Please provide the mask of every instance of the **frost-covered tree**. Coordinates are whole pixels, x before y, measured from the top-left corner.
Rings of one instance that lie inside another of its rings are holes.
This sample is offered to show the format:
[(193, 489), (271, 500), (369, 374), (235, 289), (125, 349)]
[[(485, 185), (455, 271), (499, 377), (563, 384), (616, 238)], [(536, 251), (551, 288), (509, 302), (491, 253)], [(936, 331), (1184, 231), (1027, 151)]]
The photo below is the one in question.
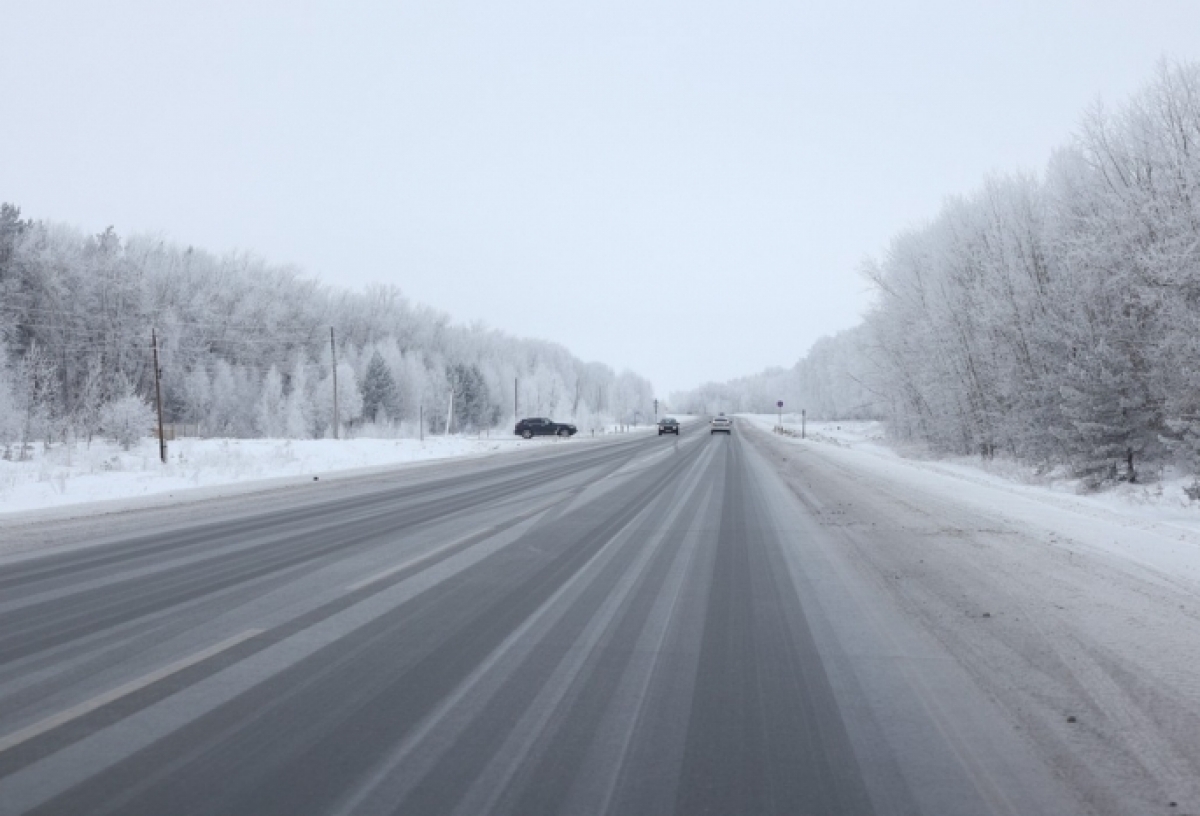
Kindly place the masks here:
[(284, 410), (285, 416), (284, 431), (289, 439), (305, 439), (313, 437), (313, 411), (311, 394), (309, 389), (307, 367), (302, 359), (297, 358), (293, 366), (290, 382), (290, 391), (286, 397)]
[(377, 349), (370, 359), (362, 383), (362, 413), (367, 420), (373, 422), (380, 421), (383, 416), (390, 417), (399, 417), (400, 397), (391, 369)]
[(1040, 466), (1066, 465), (1092, 482), (1143, 479), (1171, 463), (1200, 471), (1200, 160), (1200, 64), (1163, 64), (1150, 82), (1117, 110), (1097, 105), (1086, 113), (1073, 143), (1055, 153), (1043, 176), (1020, 173), (989, 178), (975, 191), (949, 199), (928, 223), (896, 235), (883, 255), (863, 267), (876, 296), (863, 324), (851, 334), (813, 347), (791, 375), (773, 371), (675, 396), (700, 410), (761, 410), (771, 391), (794, 393), (799, 402), (843, 417), (855, 402), (886, 418), (891, 437), (949, 454), (1005, 455)]
[[(482, 424), (498, 411), (511, 411), (514, 380), (522, 384), (521, 407), (567, 420), (611, 411), (616, 376), (605, 366), (589, 368), (554, 343), (518, 338), (478, 325), (454, 325), (446, 315), (409, 302), (395, 287), (376, 286), (359, 293), (328, 287), (289, 266), (273, 264), (248, 253), (213, 254), (196, 247), (174, 245), (158, 236), (121, 236), (112, 228), (92, 236), (53, 222), (24, 220), (16, 206), (0, 205), (0, 332), (20, 412), (29, 407), (15, 378), (30, 367), (41, 348), (52, 377), (39, 379), (38, 410), (22, 415), (32, 439), (52, 440), (89, 434), (98, 406), (122, 396), (123, 383), (145, 397), (154, 389), (149, 326), (157, 327), (166, 421), (196, 424), (202, 434), (249, 436), (265, 430), (261, 408), (265, 371), (289, 372), (283, 385), (285, 432), (294, 437), (324, 435), (331, 420), (330, 394), (320, 386), (328, 375), (330, 326), (337, 328), (338, 360), (363, 376), (378, 352), (392, 374), (400, 399), (386, 413), (412, 432), (423, 405), (429, 416), (446, 409), (448, 367), (462, 366), (476, 374), (488, 405), (474, 407), (471, 421)], [(343, 420), (352, 423), (358, 416), (356, 388), (341, 399)], [(304, 376), (296, 378), (295, 360), (303, 360)]]
[(203, 365), (198, 365), (186, 374), (183, 380), (180, 398), (185, 407), (176, 418), (186, 422), (198, 424), (209, 420), (213, 407), (213, 401), (212, 382), (207, 371)]
[[(339, 362), (337, 369), (337, 394), (338, 422), (343, 427), (352, 424), (362, 415), (363, 399), (354, 369), (348, 362)], [(322, 378), (317, 390), (316, 406), (316, 416), (319, 427), (318, 433), (332, 436), (333, 412), (333, 376), (329, 374)]]
[(457, 431), (469, 432), (494, 425), (499, 415), (499, 408), (492, 403), (490, 393), (482, 373), (478, 366), (467, 366), (459, 364), (448, 368), (446, 372), (446, 378), (454, 395), (453, 408), (454, 423), (453, 429)]
[(106, 385), (102, 365), (98, 359), (92, 358), (88, 363), (85, 374), (75, 398), (71, 419), (76, 434), (90, 442), (94, 434), (100, 431), (100, 411), (103, 405), (103, 396), (106, 390)]
[(149, 436), (156, 424), (154, 410), (147, 401), (138, 396), (128, 389), (124, 395), (104, 405), (100, 410), (99, 423), (102, 430), (106, 435), (128, 450), (141, 439)]
[(212, 379), (212, 401), (206, 424), (209, 432), (220, 436), (239, 437), (253, 437), (258, 420), (257, 411), (247, 411), (246, 406), (258, 406), (259, 389), (249, 370), (239, 365), (233, 365), (218, 359)]
[(282, 378), (277, 369), (273, 364), (265, 375), (258, 406), (259, 418), (259, 431), (262, 435), (270, 438), (283, 436), (286, 423), (285, 403)]
[(44, 348), (34, 343), (14, 367), (12, 377), (14, 402), (21, 429), (21, 451), (20, 458), (24, 458), (28, 446), (40, 438), (48, 446), (53, 433), (58, 404), (59, 382), (54, 361)]
[(12, 448), (21, 438), (22, 425), (20, 412), (18, 408), (10, 373), (0, 354), (0, 445), (3, 449), (2, 454), (4, 459), (13, 459), (13, 452)]

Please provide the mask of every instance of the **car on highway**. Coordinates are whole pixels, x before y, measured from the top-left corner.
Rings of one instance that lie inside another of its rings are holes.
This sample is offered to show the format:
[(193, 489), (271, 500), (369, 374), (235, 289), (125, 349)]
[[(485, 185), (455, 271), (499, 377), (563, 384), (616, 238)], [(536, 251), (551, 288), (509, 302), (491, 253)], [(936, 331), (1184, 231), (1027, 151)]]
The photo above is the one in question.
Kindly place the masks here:
[(710, 425), (710, 434), (723, 433), (732, 434), (733, 420), (722, 413), (712, 418)]
[(526, 418), (520, 420), (515, 427), (514, 433), (526, 439), (541, 435), (568, 437), (578, 432), (575, 425), (564, 423), (557, 423), (548, 418)]
[(658, 434), (662, 435), (666, 433), (672, 433), (678, 436), (680, 432), (680, 426), (677, 420), (671, 417), (665, 417), (658, 422)]

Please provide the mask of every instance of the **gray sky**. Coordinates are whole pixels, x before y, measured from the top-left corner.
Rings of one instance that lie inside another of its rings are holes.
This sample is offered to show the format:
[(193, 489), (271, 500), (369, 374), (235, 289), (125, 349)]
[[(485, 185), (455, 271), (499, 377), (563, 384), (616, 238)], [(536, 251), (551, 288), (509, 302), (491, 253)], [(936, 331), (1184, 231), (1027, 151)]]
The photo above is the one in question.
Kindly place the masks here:
[(661, 393), (795, 362), (816, 338), (855, 324), (868, 300), (856, 267), (898, 231), (932, 216), (945, 196), (971, 190), (991, 171), (1040, 170), (1054, 147), (1068, 140), (1084, 108), (1100, 97), (1116, 105), (1149, 78), (1159, 58), (1200, 59), (1200, 3), (1191, 0), (931, 2), (462, 2), (77, 2), (0, 0), (0, 198), (20, 205), (25, 215), (124, 233), (153, 231), (212, 250), (249, 249), (341, 285), (394, 282), (414, 300), (515, 333), (560, 341), (580, 356), (645, 373)]

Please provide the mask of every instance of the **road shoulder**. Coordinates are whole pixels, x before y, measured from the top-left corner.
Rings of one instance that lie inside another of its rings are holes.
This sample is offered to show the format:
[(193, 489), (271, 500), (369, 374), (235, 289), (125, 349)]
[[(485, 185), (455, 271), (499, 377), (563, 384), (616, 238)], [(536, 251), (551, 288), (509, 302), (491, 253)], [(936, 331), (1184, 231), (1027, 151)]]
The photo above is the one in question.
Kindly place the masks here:
[(1122, 531), (1091, 522), (1068, 509), (1026, 505), (999, 489), (989, 508), (978, 491), (956, 496), (953, 480), (905, 480), (903, 469), (876, 468), (831, 447), (778, 438), (746, 424), (744, 433), (784, 479), (790, 491), (836, 545), (838, 559), (907, 622), (936, 640), (1051, 770), (1089, 810), (1100, 813), (1160, 812), (1200, 812), (1200, 687), (1192, 667), (1200, 663), (1200, 646), (1193, 635), (1200, 620), (1200, 589), (1189, 576), (1172, 575), (1141, 558), (1122, 557), (1128, 547), (1110, 537), (1146, 535), (1138, 528)]

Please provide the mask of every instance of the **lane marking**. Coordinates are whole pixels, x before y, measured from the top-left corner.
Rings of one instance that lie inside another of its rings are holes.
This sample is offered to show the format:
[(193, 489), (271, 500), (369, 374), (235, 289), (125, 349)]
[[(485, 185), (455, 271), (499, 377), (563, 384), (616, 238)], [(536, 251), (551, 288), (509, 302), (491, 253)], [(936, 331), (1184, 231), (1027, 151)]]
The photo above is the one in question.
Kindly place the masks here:
[(0, 739), (0, 753), (8, 750), (24, 742), (47, 732), (139, 690), (262, 633), (262, 629), (250, 629), (201, 651), (166, 666), (33, 724)]

